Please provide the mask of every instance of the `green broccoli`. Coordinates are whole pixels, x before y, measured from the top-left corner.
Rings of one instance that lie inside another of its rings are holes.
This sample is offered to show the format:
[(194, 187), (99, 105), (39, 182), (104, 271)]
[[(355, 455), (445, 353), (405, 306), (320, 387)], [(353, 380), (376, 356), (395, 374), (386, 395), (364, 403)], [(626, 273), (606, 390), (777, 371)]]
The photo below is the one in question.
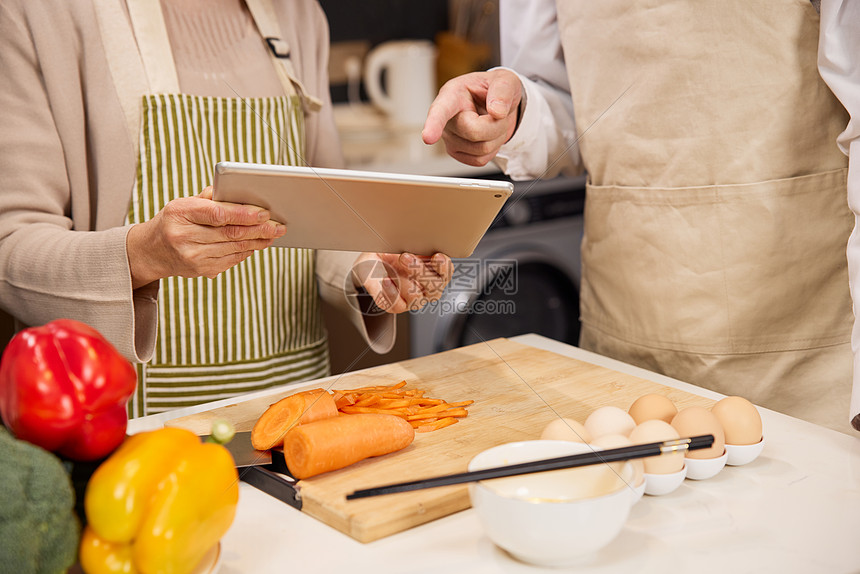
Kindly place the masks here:
[(64, 573), (75, 563), (80, 537), (80, 524), (73, 510), (75, 497), (70, 479), (60, 460), (48, 451), (27, 442), (17, 440), (0, 425), (0, 574)]

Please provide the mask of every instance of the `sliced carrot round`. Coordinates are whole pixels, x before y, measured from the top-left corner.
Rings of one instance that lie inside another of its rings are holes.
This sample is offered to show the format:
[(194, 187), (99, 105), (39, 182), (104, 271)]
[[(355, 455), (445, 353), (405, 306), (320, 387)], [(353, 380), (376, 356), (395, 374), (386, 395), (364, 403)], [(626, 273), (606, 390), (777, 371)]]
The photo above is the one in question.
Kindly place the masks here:
[(282, 444), (285, 435), (293, 427), (326, 418), (337, 416), (338, 410), (332, 395), (323, 389), (313, 389), (288, 396), (273, 404), (262, 414), (252, 429), (251, 441), (254, 448), (260, 450), (267, 450)]

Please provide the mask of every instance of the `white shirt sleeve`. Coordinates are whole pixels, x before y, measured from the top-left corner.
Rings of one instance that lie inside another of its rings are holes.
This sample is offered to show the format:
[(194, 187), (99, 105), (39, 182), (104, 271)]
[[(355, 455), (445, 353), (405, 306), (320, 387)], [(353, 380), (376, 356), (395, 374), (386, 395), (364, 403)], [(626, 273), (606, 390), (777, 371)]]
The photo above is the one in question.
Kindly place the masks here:
[(582, 173), (582, 163), (578, 147), (573, 107), (557, 22), (555, 0), (500, 0), (500, 20), (501, 64), (519, 74), (524, 87), (524, 109), (519, 126), (513, 137), (502, 147), (494, 162), (514, 180), (554, 177), (559, 174), (576, 175)]
[(850, 289), (855, 310), (855, 321), (852, 336), (852, 345), (854, 356), (853, 390), (849, 414), (856, 429), (860, 430), (860, 322), (857, 318), (856, 310), (860, 304), (860, 3), (855, 0), (822, 0), (821, 5), (821, 25), (819, 43), (818, 65), (821, 76), (849, 113), (850, 117), (849, 123), (838, 139), (838, 145), (849, 158), (848, 188), (848, 203), (855, 216), (855, 227), (849, 239), (847, 250)]

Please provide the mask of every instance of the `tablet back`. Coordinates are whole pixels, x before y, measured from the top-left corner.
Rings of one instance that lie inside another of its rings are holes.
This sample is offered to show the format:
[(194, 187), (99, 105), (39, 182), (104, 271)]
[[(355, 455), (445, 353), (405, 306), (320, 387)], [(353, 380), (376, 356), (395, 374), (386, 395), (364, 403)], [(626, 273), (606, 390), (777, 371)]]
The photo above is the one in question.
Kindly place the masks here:
[(425, 255), (441, 252), (456, 258), (469, 257), (513, 190), (512, 184), (504, 181), (378, 173), (361, 171), (223, 162), (215, 165), (214, 200), (257, 205), (270, 211), (273, 219), (287, 225), (287, 234), (275, 241), (276, 246), (365, 252), (410, 253)]

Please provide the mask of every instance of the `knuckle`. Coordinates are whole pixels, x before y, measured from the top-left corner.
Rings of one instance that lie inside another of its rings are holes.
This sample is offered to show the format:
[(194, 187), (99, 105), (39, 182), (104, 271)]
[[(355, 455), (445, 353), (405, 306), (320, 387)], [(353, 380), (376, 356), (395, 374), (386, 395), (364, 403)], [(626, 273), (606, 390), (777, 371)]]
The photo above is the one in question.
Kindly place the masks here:
[(223, 231), (225, 238), (231, 241), (236, 241), (240, 242), (244, 239), (245, 231), (242, 227), (233, 225), (229, 225), (225, 227), (224, 226)]
[(212, 203), (209, 207), (208, 205), (209, 215), (212, 225), (217, 226), (225, 226), (227, 223), (227, 214), (225, 209), (220, 205), (216, 203)]

